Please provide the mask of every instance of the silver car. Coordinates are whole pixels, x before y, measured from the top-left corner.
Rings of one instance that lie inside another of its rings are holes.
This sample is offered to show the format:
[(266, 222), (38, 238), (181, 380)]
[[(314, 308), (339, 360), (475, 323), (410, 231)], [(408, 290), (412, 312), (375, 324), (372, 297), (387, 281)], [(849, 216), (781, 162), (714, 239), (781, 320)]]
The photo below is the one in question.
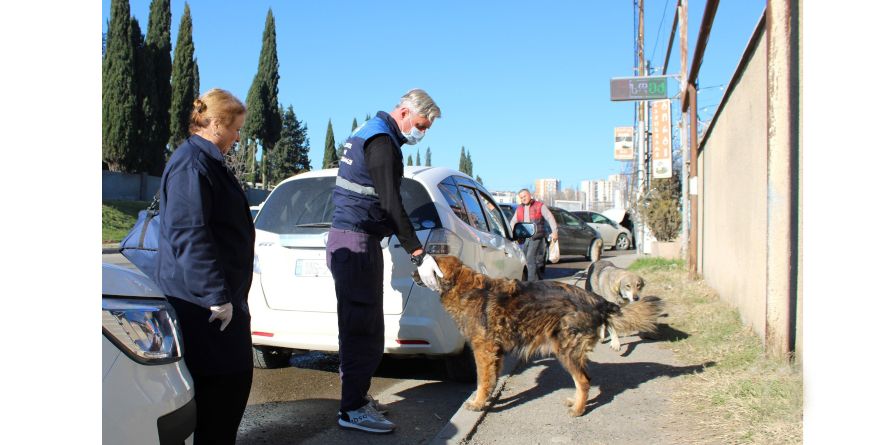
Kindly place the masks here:
[(614, 248), (618, 250), (625, 250), (631, 247), (633, 241), (631, 233), (628, 229), (616, 223), (602, 214), (590, 211), (573, 211), (571, 213), (579, 217), (598, 232), (603, 239), (604, 244), (604, 248)]

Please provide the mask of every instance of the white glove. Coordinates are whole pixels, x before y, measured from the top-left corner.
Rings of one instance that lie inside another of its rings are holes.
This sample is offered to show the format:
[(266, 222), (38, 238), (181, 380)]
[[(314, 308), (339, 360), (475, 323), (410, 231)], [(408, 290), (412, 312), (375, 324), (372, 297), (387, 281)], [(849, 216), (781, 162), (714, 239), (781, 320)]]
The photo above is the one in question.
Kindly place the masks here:
[(437, 281), (437, 276), (442, 278), (443, 274), (432, 256), (426, 254), (423, 259), (421, 265), (416, 268), (422, 281), (429, 289), (436, 291), (440, 291), (441, 289)]
[(231, 303), (227, 303), (220, 306), (210, 306), (211, 315), (208, 321), (210, 324), (217, 319), (221, 321), (220, 331), (224, 330), (233, 318), (233, 307)]

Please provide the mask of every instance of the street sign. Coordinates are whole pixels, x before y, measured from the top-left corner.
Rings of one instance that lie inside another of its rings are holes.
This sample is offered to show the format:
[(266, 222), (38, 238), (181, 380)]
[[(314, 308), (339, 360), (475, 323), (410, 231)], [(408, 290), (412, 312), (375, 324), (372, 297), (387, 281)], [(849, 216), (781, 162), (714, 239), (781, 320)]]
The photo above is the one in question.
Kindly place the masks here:
[(667, 76), (645, 76), (643, 77), (636, 77), (614, 78), (610, 79), (610, 91), (611, 101), (633, 101), (659, 99), (667, 99)]
[(634, 159), (633, 142), (633, 127), (615, 127), (614, 138), (615, 136), (614, 149), (614, 159), (622, 161), (630, 161)]
[(652, 111), (651, 123), (652, 135), (652, 159), (653, 179), (671, 178), (672, 174), (671, 114), (670, 100), (666, 100), (653, 101), (651, 105)]

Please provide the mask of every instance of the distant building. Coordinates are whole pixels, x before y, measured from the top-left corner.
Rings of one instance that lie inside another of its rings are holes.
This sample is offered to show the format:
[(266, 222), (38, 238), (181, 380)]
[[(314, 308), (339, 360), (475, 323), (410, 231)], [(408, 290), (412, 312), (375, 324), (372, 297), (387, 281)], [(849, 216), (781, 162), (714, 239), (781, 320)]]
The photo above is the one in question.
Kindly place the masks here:
[(537, 179), (535, 182), (535, 192), (532, 196), (537, 200), (541, 201), (546, 204), (550, 204), (554, 202), (560, 189), (560, 180), (556, 179)]
[(627, 181), (625, 176), (621, 174), (610, 175), (606, 180), (589, 180), (581, 181), (579, 189), (584, 195), (583, 205), (585, 210), (602, 211), (612, 208), (627, 208), (626, 195), (626, 191)]

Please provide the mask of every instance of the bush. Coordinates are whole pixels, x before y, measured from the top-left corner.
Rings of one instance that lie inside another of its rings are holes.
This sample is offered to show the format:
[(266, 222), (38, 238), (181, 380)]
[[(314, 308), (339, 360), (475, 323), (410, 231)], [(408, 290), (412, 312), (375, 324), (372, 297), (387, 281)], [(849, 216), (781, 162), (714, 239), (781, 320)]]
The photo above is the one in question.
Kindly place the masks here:
[(681, 183), (679, 176), (675, 174), (669, 179), (654, 179), (652, 183), (652, 190), (647, 194), (646, 198), (639, 203), (638, 210), (644, 222), (658, 241), (666, 242), (675, 240), (680, 234), (682, 220), (680, 205)]

